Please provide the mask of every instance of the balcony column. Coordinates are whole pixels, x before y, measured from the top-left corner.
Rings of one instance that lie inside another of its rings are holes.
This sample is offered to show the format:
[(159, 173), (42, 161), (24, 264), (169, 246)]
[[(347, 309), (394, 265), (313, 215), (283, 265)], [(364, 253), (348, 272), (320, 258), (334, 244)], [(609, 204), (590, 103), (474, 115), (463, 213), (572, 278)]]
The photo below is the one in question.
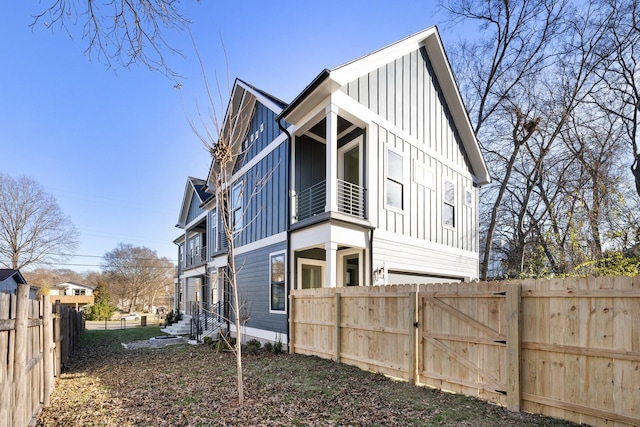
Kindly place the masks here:
[(338, 153), (337, 145), (337, 124), (338, 122), (337, 107), (331, 103), (325, 110), (326, 114), (326, 162), (327, 204), (324, 211), (334, 212), (338, 211), (337, 198)]
[(326, 264), (325, 285), (328, 288), (337, 286), (337, 254), (338, 244), (335, 242), (325, 242), (325, 260)]

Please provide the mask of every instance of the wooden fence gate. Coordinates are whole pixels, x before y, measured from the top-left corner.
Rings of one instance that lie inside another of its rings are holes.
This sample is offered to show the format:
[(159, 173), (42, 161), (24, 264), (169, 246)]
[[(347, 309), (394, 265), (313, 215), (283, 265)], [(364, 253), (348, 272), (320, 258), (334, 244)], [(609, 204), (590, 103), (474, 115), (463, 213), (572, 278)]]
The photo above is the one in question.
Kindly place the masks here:
[[(419, 340), (417, 361), (418, 375), (418, 383), (477, 397), (503, 405), (517, 410), (519, 405), (518, 399), (508, 400), (509, 388), (515, 386), (508, 383), (507, 368), (518, 361), (510, 360), (507, 355), (508, 314), (506, 285), (494, 283), (479, 285), (477, 289), (460, 292), (453, 289), (418, 293), (418, 330)], [(512, 288), (509, 293), (518, 291)]]

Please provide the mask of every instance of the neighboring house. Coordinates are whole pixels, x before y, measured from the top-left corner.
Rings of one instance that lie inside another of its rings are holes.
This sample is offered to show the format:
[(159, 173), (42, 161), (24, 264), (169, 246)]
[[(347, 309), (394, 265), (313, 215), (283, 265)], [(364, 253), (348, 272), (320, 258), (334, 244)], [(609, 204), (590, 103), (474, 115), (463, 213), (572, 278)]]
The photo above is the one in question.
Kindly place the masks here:
[(54, 305), (58, 300), (63, 305), (73, 305), (76, 311), (80, 308), (86, 305), (90, 305), (94, 304), (93, 286), (70, 282), (66, 282), (52, 286), (49, 291), (50, 300)]
[[(23, 284), (27, 284), (26, 280), (18, 270), (10, 269), (0, 269), (0, 293), (5, 293), (16, 294), (18, 285)], [(39, 287), (35, 286), (30, 286), (29, 297), (31, 299), (36, 299)]]
[[(287, 343), (287, 296), (290, 289), (391, 284), (469, 281), (478, 278), (478, 188), (491, 180), (459, 93), (436, 28), (432, 27), (335, 69), (325, 69), (288, 105), (240, 80), (235, 81), (222, 130), (235, 136), (231, 144), (235, 151), (245, 153), (234, 166), (229, 202), (237, 230), (235, 246), (239, 290), (247, 336)], [(178, 225), (184, 232), (178, 240), (180, 265), (176, 282), (176, 305), (189, 315), (189, 305), (212, 307), (226, 296), (224, 275), (227, 259), (213, 187), (216, 163), (212, 163), (207, 180), (188, 178)]]

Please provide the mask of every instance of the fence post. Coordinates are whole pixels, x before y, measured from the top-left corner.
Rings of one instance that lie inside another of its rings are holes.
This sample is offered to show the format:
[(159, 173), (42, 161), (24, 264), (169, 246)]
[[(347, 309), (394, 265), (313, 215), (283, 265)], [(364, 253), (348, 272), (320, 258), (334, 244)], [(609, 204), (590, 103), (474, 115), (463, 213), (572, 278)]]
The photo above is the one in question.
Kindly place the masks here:
[(340, 358), (341, 350), (341, 329), (340, 325), (341, 321), (341, 297), (339, 292), (336, 292), (335, 297), (335, 304), (336, 308), (335, 313), (336, 313), (335, 328), (334, 338), (335, 356), (335, 361), (340, 363), (341, 356)]
[(56, 316), (54, 322), (54, 337), (53, 337), (55, 345), (55, 374), (59, 379), (61, 371), (62, 363), (62, 348), (61, 333), (62, 311), (60, 300), (56, 300), (55, 306), (55, 310)]
[(15, 338), (14, 368), (13, 373), (14, 397), (12, 419), (15, 426), (26, 425), (26, 415), (27, 409), (26, 402), (27, 392), (26, 394), (27, 383), (26, 370), (27, 354), (29, 302), (29, 285), (22, 284), (17, 287), (16, 299)]
[(50, 297), (46, 295), (42, 297), (43, 311), (43, 358), (44, 392), (43, 405), (47, 408), (50, 404), (50, 398), (54, 376), (53, 359), (53, 336), (52, 313), (52, 309)]
[(418, 384), (419, 380), (418, 375), (418, 346), (419, 344), (418, 333), (420, 325), (419, 324), (417, 297), (417, 292), (411, 292), (409, 295), (409, 311), (411, 314), (411, 323), (409, 326), (409, 345), (410, 349), (409, 374), (411, 384)]
[(295, 353), (294, 346), (295, 348), (295, 314), (296, 314), (294, 309), (295, 295), (291, 292), (289, 295), (289, 308), (288, 306), (289, 314), (289, 319), (288, 342), (288, 348), (290, 355)]
[(513, 283), (511, 284), (506, 284), (506, 338), (507, 342), (506, 353), (507, 377), (507, 408), (512, 411), (520, 411), (522, 394), (520, 377), (521, 373), (521, 330), (522, 326), (521, 295), (521, 283)]

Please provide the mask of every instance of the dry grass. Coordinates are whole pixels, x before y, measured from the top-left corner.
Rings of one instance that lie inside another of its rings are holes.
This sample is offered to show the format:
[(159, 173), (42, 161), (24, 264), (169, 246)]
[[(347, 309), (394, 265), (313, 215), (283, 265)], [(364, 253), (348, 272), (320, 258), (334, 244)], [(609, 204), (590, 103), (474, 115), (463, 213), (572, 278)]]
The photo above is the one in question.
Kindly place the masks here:
[(178, 345), (159, 349), (124, 350), (120, 343), (159, 335), (158, 328), (139, 328), (130, 330), (102, 331), (86, 331), (70, 364), (57, 383), (50, 407), (43, 410), (38, 419), (38, 426), (297, 426), (528, 426), (532, 425), (551, 426), (571, 425), (557, 420), (525, 414), (510, 413), (502, 408), (470, 398), (453, 395), (390, 380), (385, 377), (322, 359), (297, 355), (262, 353), (244, 358), (246, 402), (244, 407), (237, 406), (235, 378), (235, 358), (227, 353), (218, 354), (209, 346)]

